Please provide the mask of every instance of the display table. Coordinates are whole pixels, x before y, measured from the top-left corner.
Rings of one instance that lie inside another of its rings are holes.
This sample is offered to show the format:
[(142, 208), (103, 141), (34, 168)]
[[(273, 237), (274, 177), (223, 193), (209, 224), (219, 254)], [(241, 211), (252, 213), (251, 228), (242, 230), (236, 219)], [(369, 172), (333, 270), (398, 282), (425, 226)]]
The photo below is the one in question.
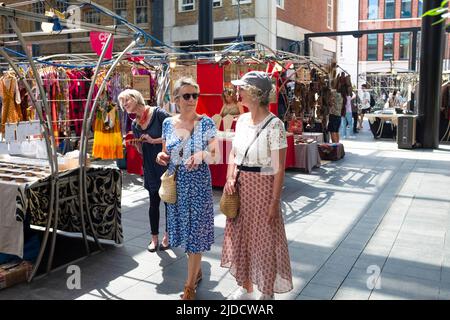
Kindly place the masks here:
[[(45, 227), (47, 223), (50, 200), (50, 177), (48, 169), (44, 166), (35, 165), (6, 162), (0, 160), (0, 169), (3, 173), (0, 182), (1, 201), (8, 201), (7, 209), (0, 211), (0, 252), (16, 255), (22, 258), (23, 252), (23, 222), (28, 214), (30, 219), (30, 224), (37, 226)], [(99, 239), (110, 240), (118, 244), (123, 243), (123, 236), (121, 220), (121, 199), (122, 177), (120, 170), (114, 167), (93, 167), (88, 167), (86, 176), (87, 182), (87, 189), (89, 210), (95, 231)], [(59, 173), (59, 193), (60, 197), (58, 230), (69, 232), (81, 233), (81, 227), (78, 184), (79, 170), (74, 169)], [(7, 171), (16, 169), (23, 171), (23, 179), (28, 179), (27, 181), (14, 179), (14, 171)], [(92, 232), (89, 227), (85, 227), (88, 235), (93, 236)]]
[(404, 114), (388, 113), (370, 113), (364, 115), (368, 119), (371, 130), (375, 139), (382, 138), (387, 138), (396, 139), (396, 133), (398, 122), (398, 117)]
[(295, 135), (307, 139), (312, 139), (318, 143), (323, 143), (324, 141), (323, 133), (321, 132), (304, 132), (300, 135)]
[(294, 167), (297, 168), (305, 169), (306, 172), (310, 173), (313, 167), (320, 167), (321, 161), (320, 155), (318, 149), (317, 142), (312, 143), (299, 143), (294, 145), (295, 155), (295, 162)]

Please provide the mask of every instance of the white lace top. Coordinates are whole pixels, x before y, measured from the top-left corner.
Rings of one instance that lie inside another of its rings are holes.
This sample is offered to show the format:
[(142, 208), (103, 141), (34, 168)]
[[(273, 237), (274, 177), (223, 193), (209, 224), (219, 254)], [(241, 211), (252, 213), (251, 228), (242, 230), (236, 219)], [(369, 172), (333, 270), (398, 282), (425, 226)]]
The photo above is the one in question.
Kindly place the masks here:
[[(278, 118), (273, 118), (269, 124), (261, 133), (256, 141), (251, 146), (243, 165), (251, 167), (270, 167), (272, 164), (271, 151), (287, 148), (287, 144), (286, 133), (283, 122)], [(233, 140), (233, 147), (236, 155), (235, 160), (235, 164), (240, 165), (244, 156), (245, 152), (257, 133), (272, 116), (275, 116), (271, 113), (262, 121), (257, 125), (250, 125), (251, 113), (245, 113), (240, 116), (236, 125), (235, 136)]]

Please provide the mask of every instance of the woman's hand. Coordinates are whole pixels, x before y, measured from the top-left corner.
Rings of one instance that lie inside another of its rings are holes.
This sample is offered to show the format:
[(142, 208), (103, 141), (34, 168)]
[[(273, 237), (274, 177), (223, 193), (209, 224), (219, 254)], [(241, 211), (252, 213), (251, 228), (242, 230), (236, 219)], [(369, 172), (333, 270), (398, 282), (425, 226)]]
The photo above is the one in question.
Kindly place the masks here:
[(188, 159), (185, 163), (186, 168), (190, 171), (192, 170), (196, 170), (201, 163), (203, 162), (204, 158), (204, 151), (199, 151), (188, 158)]
[(140, 138), (143, 143), (155, 144), (153, 143), (155, 143), (155, 139), (153, 139), (150, 135), (146, 134), (142, 134)]
[(227, 195), (231, 195), (235, 193), (236, 192), (235, 183), (237, 181), (233, 178), (228, 178), (226, 183), (224, 187), (224, 191)]
[(139, 150), (138, 148), (141, 146), (142, 142), (141, 143), (140, 139), (131, 139), (130, 141), (129, 139), (129, 144)]
[(269, 208), (268, 223), (271, 224), (275, 223), (275, 222), (280, 216), (281, 211), (280, 206), (280, 199), (273, 199), (271, 203)]
[(161, 152), (157, 154), (156, 161), (159, 165), (163, 166), (167, 166), (170, 160), (170, 156), (166, 153), (165, 152)]

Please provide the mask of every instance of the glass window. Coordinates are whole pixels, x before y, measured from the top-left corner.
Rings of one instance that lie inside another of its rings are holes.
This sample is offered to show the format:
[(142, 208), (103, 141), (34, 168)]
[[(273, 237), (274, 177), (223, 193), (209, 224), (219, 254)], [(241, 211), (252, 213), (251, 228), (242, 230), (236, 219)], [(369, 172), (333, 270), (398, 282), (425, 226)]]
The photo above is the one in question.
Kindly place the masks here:
[[(127, 18), (127, 4), (125, 0), (114, 0), (114, 11), (117, 15), (126, 20)], [(122, 22), (117, 20), (115, 20), (117, 24), (122, 24)]]
[(423, 13), (423, 0), (419, 0), (418, 7), (418, 17), (421, 17)]
[(222, 0), (213, 0), (213, 5), (214, 9), (216, 7), (222, 7)]
[(139, 24), (148, 23), (148, 0), (136, 0), (135, 6), (136, 12), (136, 23)]
[(377, 0), (369, 0), (368, 3), (368, 19), (378, 19), (378, 7), (379, 1)]
[(409, 56), (410, 48), (410, 33), (401, 33), (400, 36), (400, 57), (398, 58), (405, 60), (405, 59), (409, 59), (410, 55)]
[(395, 17), (395, 0), (386, 0), (385, 3), (385, 13), (384, 18), (387, 19), (394, 19)]
[[(252, 0), (240, 0), (239, 3), (242, 4), (248, 4), (252, 2)], [(232, 0), (232, 5), (236, 5), (238, 4), (238, 0)]]
[(195, 0), (179, 0), (179, 12), (184, 12), (191, 11), (195, 10)]
[(62, 1), (63, 0), (57, 0), (56, 3), (56, 10), (57, 10), (62, 13), (66, 11), (68, 7), (68, 4), (67, 3)]
[(374, 61), (378, 60), (378, 35), (376, 34), (368, 34), (367, 36), (368, 40), (367, 47), (367, 60), (370, 61)]
[(84, 21), (91, 24), (96, 24), (100, 25), (100, 15), (98, 11), (91, 9), (84, 13)]
[[(37, 2), (32, 4), (32, 12), (35, 13), (44, 15), (45, 13), (45, 7), (43, 2)], [(41, 31), (41, 22), (34, 22), (35, 27), (35, 31)]]
[(383, 54), (383, 60), (389, 60), (394, 58), (393, 55), (394, 33), (388, 33), (384, 34)]
[(401, 18), (411, 18), (412, 16), (411, 9), (412, 11), (412, 5), (411, 0), (402, 0), (401, 3)]

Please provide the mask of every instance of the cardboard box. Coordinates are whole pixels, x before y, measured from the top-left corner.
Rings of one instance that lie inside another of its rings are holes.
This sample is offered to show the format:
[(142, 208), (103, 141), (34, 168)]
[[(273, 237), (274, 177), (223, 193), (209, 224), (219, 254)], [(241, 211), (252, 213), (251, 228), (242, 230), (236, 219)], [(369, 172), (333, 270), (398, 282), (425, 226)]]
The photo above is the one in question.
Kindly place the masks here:
[(19, 283), (26, 282), (28, 278), (31, 273), (33, 265), (29, 262), (25, 261), (20, 261), (22, 262), (17, 262), (0, 265), (0, 289), (8, 288)]

